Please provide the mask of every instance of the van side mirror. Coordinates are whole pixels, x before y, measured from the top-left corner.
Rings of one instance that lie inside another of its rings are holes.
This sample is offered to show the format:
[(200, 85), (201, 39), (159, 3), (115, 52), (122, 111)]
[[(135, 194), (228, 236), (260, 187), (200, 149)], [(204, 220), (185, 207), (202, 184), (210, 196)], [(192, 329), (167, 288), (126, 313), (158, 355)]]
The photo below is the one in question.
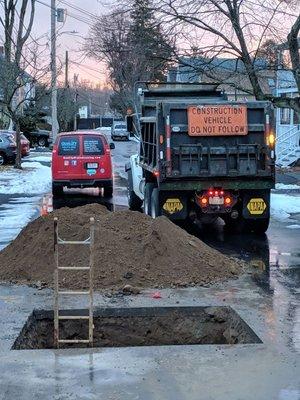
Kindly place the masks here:
[(110, 143), (110, 145), (109, 145), (111, 150), (115, 149), (115, 144), (114, 143)]

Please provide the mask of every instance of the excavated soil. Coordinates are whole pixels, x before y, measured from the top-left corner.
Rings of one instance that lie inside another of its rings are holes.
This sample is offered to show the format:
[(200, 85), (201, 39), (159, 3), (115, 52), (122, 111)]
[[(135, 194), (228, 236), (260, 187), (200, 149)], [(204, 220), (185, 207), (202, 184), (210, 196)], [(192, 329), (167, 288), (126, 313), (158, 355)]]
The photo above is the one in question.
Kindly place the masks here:
[[(40, 217), (25, 227), (14, 241), (0, 253), (0, 280), (15, 283), (36, 284), (40, 287), (53, 287), (54, 258), (53, 253), (53, 217), (59, 217), (59, 236), (66, 240), (85, 240), (89, 234), (89, 217), (95, 217), (95, 251), (94, 288), (119, 290), (125, 287), (125, 291), (138, 292), (140, 288), (161, 287), (170, 287), (208, 284), (237, 276), (242, 270), (242, 264), (237, 260), (223, 255), (189, 234), (164, 217), (153, 219), (141, 213), (129, 211), (109, 212), (101, 205), (93, 204), (75, 208), (62, 208), (45, 217)], [(61, 266), (87, 266), (89, 259), (88, 246), (69, 246), (60, 246), (59, 260)], [(60, 270), (60, 282), (63, 287), (76, 289), (88, 287), (87, 271), (73, 272)]]

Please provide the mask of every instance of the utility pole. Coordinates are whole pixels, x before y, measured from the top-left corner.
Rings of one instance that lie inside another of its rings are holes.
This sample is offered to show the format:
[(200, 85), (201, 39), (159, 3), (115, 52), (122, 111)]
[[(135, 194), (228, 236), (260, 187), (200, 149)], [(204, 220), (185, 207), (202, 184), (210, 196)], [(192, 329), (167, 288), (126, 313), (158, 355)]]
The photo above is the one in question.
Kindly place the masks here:
[(58, 133), (57, 108), (57, 79), (56, 56), (56, 0), (51, 0), (51, 92), (52, 98), (51, 96), (52, 119), (52, 140), (54, 144)]
[(77, 101), (78, 95), (77, 88), (78, 74), (74, 74), (74, 87), (75, 91), (74, 98), (75, 111), (74, 120), (74, 131), (78, 130), (77, 129)]
[(68, 51), (66, 51), (65, 54), (65, 88), (68, 88), (69, 84), (68, 83), (68, 72), (69, 64)]

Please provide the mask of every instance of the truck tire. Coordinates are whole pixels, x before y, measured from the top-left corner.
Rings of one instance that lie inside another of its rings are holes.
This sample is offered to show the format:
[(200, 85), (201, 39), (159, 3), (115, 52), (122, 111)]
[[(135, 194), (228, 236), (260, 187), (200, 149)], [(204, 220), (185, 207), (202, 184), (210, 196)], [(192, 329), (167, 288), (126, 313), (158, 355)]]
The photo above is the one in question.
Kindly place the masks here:
[(229, 218), (225, 220), (225, 230), (230, 233), (237, 234), (239, 234), (247, 231), (246, 225), (247, 223), (243, 217), (241, 216), (240, 215), (237, 219), (233, 219), (229, 217)]
[(155, 184), (153, 183), (146, 183), (144, 191), (144, 213), (147, 215), (151, 216), (151, 200), (152, 192), (155, 187)]
[(61, 185), (53, 184), (52, 182), (52, 191), (53, 197), (59, 197), (63, 195), (63, 186)]
[(258, 234), (264, 234), (267, 230), (269, 226), (270, 218), (268, 217), (266, 218), (258, 219), (249, 221), (249, 225), (250, 231), (255, 233)]
[(155, 187), (152, 191), (151, 198), (151, 217), (153, 218), (157, 218), (159, 215), (160, 217), (159, 197), (159, 189)]
[(129, 209), (135, 211), (140, 211), (142, 207), (143, 202), (135, 193), (133, 189), (133, 182), (132, 177), (131, 168), (128, 168), (127, 171), (128, 178), (127, 181), (127, 189), (128, 201)]

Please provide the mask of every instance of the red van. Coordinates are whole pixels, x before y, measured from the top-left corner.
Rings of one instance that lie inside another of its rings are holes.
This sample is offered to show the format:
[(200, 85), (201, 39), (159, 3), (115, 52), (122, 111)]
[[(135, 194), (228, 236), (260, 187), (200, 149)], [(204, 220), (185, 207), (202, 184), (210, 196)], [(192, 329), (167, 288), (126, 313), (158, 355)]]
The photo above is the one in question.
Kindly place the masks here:
[(80, 131), (74, 132), (61, 133), (58, 135), (52, 151), (52, 191), (54, 196), (62, 195), (64, 186), (71, 188), (78, 188), (95, 187), (104, 188), (104, 195), (111, 198), (113, 191), (113, 179), (111, 153), (110, 149), (116, 148), (112, 142), (109, 146), (105, 135), (94, 131)]

